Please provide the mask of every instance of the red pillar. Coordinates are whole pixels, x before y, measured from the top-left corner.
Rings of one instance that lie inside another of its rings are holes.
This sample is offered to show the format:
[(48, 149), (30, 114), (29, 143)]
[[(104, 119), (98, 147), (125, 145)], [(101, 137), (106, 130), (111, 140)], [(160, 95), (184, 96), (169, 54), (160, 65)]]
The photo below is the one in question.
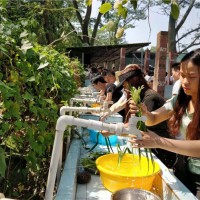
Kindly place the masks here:
[(149, 67), (150, 55), (150, 50), (147, 48), (145, 52), (144, 61), (144, 69), (146, 72), (149, 71)]
[(167, 52), (168, 36), (168, 32), (164, 31), (162, 31), (157, 34), (157, 43), (156, 50), (155, 67), (154, 74), (153, 89), (157, 91), (157, 92), (163, 96), (164, 96), (165, 77), (166, 73), (166, 62)]
[(125, 48), (121, 48), (120, 51), (120, 64), (119, 69), (120, 71), (124, 69), (125, 67), (125, 59), (126, 49)]

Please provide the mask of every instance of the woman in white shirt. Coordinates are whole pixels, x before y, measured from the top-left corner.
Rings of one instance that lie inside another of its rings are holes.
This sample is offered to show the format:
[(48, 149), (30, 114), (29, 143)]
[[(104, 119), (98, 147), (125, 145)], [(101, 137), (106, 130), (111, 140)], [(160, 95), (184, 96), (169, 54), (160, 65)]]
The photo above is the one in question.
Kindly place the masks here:
[[(161, 122), (165, 120), (169, 119), (169, 128), (172, 135), (176, 137), (177, 140), (168, 139), (162, 138), (151, 133), (143, 133), (142, 132), (143, 136), (142, 140), (137, 139), (133, 139), (130, 141), (134, 147), (156, 148), (160, 148), (186, 155), (192, 157), (186, 157), (186, 159), (181, 159), (180, 155), (178, 162), (180, 168), (176, 168), (175, 175), (200, 199), (200, 146), (200, 104), (200, 49), (190, 52), (184, 56), (181, 62), (180, 69), (180, 78), (181, 86), (178, 95), (174, 96), (160, 108), (149, 113), (145, 105), (142, 105), (142, 110), (143, 114), (147, 117), (146, 125), (151, 126)], [(131, 101), (130, 109), (132, 114), (137, 113), (139, 108)]]

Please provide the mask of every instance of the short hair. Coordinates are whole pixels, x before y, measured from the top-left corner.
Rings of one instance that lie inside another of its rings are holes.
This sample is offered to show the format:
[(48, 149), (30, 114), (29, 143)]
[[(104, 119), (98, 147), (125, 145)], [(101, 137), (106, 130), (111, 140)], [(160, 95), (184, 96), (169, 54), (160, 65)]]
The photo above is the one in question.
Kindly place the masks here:
[(115, 72), (111, 70), (106, 70), (108, 71), (103, 71), (102, 74), (102, 76), (107, 76), (111, 75), (115, 76)]
[(171, 67), (171, 69), (174, 69), (175, 71), (179, 70), (180, 72), (180, 62), (175, 62), (177, 63), (173, 63)]
[(103, 66), (98, 66), (97, 69), (103, 69)]
[(93, 84), (97, 84), (99, 82), (103, 83), (107, 83), (103, 77), (102, 75), (99, 75), (91, 79), (91, 83)]

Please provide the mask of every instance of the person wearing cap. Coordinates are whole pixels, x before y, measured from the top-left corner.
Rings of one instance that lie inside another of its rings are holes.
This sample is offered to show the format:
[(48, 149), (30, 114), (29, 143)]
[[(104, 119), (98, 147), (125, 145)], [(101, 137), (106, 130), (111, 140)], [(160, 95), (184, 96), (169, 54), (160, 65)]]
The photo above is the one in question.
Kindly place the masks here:
[[(144, 103), (147, 107), (148, 111), (152, 111), (155, 110), (160, 107), (165, 103), (165, 99), (154, 90), (150, 87), (145, 79), (142, 71), (141, 70), (139, 65), (135, 64), (132, 64), (128, 66), (130, 67), (124, 69), (119, 76), (119, 83), (117, 87), (119, 90), (123, 88), (127, 94), (127, 100), (131, 99), (130, 87), (134, 87), (137, 89), (142, 86), (144, 87), (141, 92), (140, 96), (142, 103)], [(168, 167), (171, 168), (173, 165), (175, 161), (176, 156), (174, 153), (168, 152), (164, 150), (158, 149), (152, 149), (153, 153)], [(168, 137), (166, 138), (171, 138), (170, 134), (169, 134), (167, 125), (167, 120), (154, 126), (152, 126), (146, 127), (150, 130), (161, 136)], [(126, 116), (125, 123), (128, 123), (129, 119), (131, 115), (129, 111), (129, 104), (127, 101), (125, 110)]]
[[(113, 103), (117, 102), (120, 98), (122, 96), (122, 92), (118, 90), (116, 90), (116, 85), (112, 83), (108, 83), (104, 80), (103, 76), (99, 75), (95, 77), (91, 80), (91, 82), (92, 84), (95, 89), (100, 91), (105, 95), (105, 99), (103, 100), (108, 101), (113, 101)], [(118, 113), (123, 116), (125, 111), (126, 110), (120, 110)]]

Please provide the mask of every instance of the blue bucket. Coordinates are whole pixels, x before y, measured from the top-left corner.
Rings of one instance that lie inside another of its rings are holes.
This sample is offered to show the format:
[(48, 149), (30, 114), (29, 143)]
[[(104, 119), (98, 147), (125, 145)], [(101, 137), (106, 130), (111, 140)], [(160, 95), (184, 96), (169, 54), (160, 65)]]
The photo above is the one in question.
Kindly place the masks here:
[[(97, 134), (100, 132), (97, 130), (88, 129), (90, 136), (90, 141), (96, 143), (97, 141)], [(112, 135), (108, 137), (111, 145), (114, 146), (115, 146), (118, 141), (118, 139), (116, 135)], [(106, 141), (104, 136), (100, 133), (98, 137), (98, 144), (105, 145), (106, 145)]]

